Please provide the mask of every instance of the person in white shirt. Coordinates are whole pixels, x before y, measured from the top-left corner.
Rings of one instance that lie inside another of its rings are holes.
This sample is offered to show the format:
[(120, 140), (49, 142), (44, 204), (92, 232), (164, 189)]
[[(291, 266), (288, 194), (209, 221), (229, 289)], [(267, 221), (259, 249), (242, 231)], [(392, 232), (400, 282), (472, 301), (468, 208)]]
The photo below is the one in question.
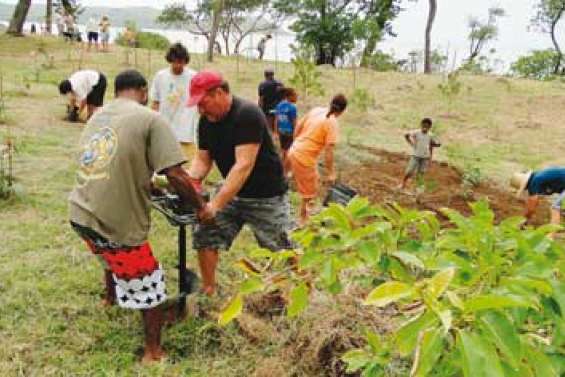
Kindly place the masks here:
[(92, 43), (93, 45), (93, 42), (97, 51), (99, 50), (98, 38), (99, 36), (98, 30), (99, 26), (97, 21), (95, 17), (90, 17), (87, 23), (86, 28), (88, 43), (87, 51), (90, 51)]
[(421, 129), (410, 132), (405, 134), (406, 141), (412, 146), (413, 152), (408, 164), (402, 183), (400, 186), (401, 189), (405, 189), (409, 179), (416, 175), (417, 179), (422, 179), (431, 161), (433, 153), (433, 149), (442, 145), (439, 141), (430, 131), (432, 127), (432, 120), (429, 118), (424, 118), (421, 122)]
[(82, 70), (74, 73), (67, 79), (62, 81), (59, 85), (59, 89), (60, 95), (69, 95), (71, 109), (79, 114), (87, 107), (87, 119), (91, 117), (94, 112), (99, 108), (103, 106), (103, 102), (107, 84), (106, 77), (100, 72), (92, 70)]
[(197, 74), (195, 71), (186, 67), (190, 60), (189, 54), (186, 48), (180, 43), (175, 43), (169, 49), (166, 55), (166, 59), (170, 66), (158, 72), (155, 76), (153, 80), (150, 92), (151, 104), (152, 109), (159, 112), (170, 124), (180, 144), (186, 159), (190, 160), (194, 157), (196, 149), (195, 147), (196, 131), (199, 118), (199, 115), (195, 107), (191, 108), (186, 106), (189, 95), (189, 88), (192, 77)]

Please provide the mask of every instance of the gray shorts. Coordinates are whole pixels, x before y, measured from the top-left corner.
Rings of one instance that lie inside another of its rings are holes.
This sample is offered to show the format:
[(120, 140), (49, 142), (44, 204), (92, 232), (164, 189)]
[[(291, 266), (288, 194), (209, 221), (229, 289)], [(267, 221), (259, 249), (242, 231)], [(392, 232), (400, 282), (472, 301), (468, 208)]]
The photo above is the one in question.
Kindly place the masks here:
[(100, 37), (102, 42), (109, 42), (110, 37), (110, 33), (108, 32), (100, 32)]
[(214, 225), (203, 225), (199, 224), (195, 226), (193, 236), (193, 249), (198, 250), (207, 249), (228, 250), (244, 225), (249, 225), (259, 245), (264, 248), (275, 251), (292, 248), (292, 244), (288, 236), (289, 231), (293, 225), (290, 214), (290, 205), (288, 194), (279, 196), (268, 198), (236, 198), (217, 214)]
[(425, 173), (428, 167), (429, 162), (429, 158), (425, 158), (413, 156), (411, 156), (408, 165), (406, 169), (406, 174), (409, 175), (415, 175), (413, 174), (421, 175)]

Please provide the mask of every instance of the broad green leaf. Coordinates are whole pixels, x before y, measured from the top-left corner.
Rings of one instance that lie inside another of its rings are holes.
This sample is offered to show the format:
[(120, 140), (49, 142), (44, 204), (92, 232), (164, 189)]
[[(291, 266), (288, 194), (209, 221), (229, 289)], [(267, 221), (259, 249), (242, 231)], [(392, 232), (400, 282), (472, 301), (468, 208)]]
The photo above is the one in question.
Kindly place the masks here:
[(415, 357), (410, 376), (413, 377), (424, 377), (428, 375), (428, 373), (432, 371), (437, 361), (443, 353), (443, 340), (441, 332), (438, 328), (434, 328), (425, 331), (420, 334)]
[(465, 330), (459, 330), (457, 334), (457, 346), (461, 355), (463, 372), (465, 377), (504, 377), (504, 375), (501, 364), (495, 349), (479, 335)]
[(367, 263), (371, 265), (377, 264), (380, 258), (380, 251), (379, 247), (377, 243), (372, 241), (366, 241), (360, 243), (357, 250), (360, 257)]
[(528, 362), (534, 370), (534, 375), (537, 377), (558, 377), (557, 373), (553, 367), (550, 359), (544, 353), (539, 351), (536, 347), (529, 346), (525, 352)]
[(377, 353), (381, 351), (382, 351), (383, 345), (381, 339), (379, 335), (371, 331), (367, 331), (366, 336), (367, 342), (371, 349), (373, 353)]
[(523, 277), (513, 277), (509, 278), (505, 278), (501, 279), (501, 286), (510, 286), (515, 285), (529, 289), (534, 290), (545, 295), (550, 295), (553, 291), (552, 285), (543, 280), (539, 279), (535, 279)]
[(410, 253), (405, 252), (401, 251), (399, 251), (392, 254), (393, 257), (398, 259), (400, 262), (409, 267), (415, 267), (419, 269), (424, 270), (425, 266), (423, 262), (416, 256)]
[(414, 292), (411, 286), (407, 284), (399, 282), (391, 281), (390, 282), (386, 282), (380, 285), (371, 291), (368, 296), (364, 301), (364, 305), (371, 305), (379, 307), (385, 306), (391, 303), (410, 296)]
[(337, 227), (341, 230), (347, 231), (351, 230), (351, 224), (347, 214), (341, 206), (332, 203), (326, 210), (320, 214), (332, 219)]
[(437, 312), (436, 312), (441, 322), (444, 329), (444, 333), (447, 333), (451, 328), (453, 320), (453, 316), (451, 311), (449, 310), (442, 310)]
[(353, 373), (363, 368), (371, 362), (371, 355), (366, 351), (362, 349), (354, 349), (345, 353), (341, 358), (347, 365), (347, 373)]
[(226, 309), (221, 312), (219, 318), (219, 325), (224, 326), (231, 322), (236, 317), (241, 314), (243, 307), (243, 302), (241, 294), (237, 294), (235, 297), (226, 308)]
[(320, 252), (312, 250), (307, 250), (304, 254), (299, 260), (299, 265), (300, 269), (306, 269), (313, 266), (321, 263), (324, 259), (324, 255)]
[(506, 295), (508, 296), (497, 295), (491, 294), (493, 295), (485, 295), (477, 296), (466, 301), (465, 304), (465, 312), (474, 312), (482, 310), (491, 309), (499, 309), (517, 307), (536, 307), (533, 303), (524, 299), (520, 297)]
[(290, 293), (290, 302), (287, 308), (287, 316), (292, 317), (296, 316), (302, 312), (306, 307), (308, 303), (308, 297), (309, 293), (308, 288), (304, 282), (302, 282), (292, 289)]
[(402, 357), (407, 357), (413, 352), (416, 347), (418, 337), (420, 332), (438, 324), (439, 322), (435, 314), (431, 311), (427, 311), (415, 319), (406, 323), (396, 332), (394, 340), (396, 348)]
[(428, 285), (427, 289), (433, 298), (437, 299), (445, 292), (453, 278), (455, 274), (455, 268), (451, 267), (441, 271), (428, 280)]
[(446, 294), (451, 304), (455, 307), (460, 310), (463, 310), (464, 308), (464, 304), (460, 297), (454, 292), (450, 291), (447, 291)]
[(242, 295), (246, 295), (254, 293), (263, 290), (264, 286), (264, 284), (261, 279), (255, 277), (251, 277), (243, 282), (240, 287), (240, 292)]
[(483, 314), (480, 319), (482, 327), (488, 335), (492, 342), (501, 352), (512, 367), (516, 369), (519, 367), (519, 363), (521, 359), (522, 353), (521, 344), (518, 332), (512, 322), (503, 314), (494, 311)]

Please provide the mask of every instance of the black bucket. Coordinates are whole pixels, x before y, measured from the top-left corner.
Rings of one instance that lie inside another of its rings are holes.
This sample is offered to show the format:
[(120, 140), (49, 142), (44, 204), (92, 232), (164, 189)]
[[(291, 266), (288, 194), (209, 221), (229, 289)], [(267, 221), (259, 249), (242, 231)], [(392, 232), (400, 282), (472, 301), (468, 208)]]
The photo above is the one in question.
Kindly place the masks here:
[(336, 183), (329, 188), (326, 196), (323, 202), (323, 206), (327, 206), (331, 203), (339, 204), (345, 206), (358, 194), (356, 190), (352, 189), (352, 188), (340, 183)]

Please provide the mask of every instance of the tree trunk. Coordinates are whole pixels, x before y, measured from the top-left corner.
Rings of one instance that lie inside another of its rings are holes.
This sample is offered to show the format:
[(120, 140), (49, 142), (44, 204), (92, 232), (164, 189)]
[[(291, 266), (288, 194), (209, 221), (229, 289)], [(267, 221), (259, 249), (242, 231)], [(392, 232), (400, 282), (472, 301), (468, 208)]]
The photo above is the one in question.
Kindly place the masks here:
[(223, 10), (223, 0), (215, 0), (213, 12), (213, 16), (212, 27), (210, 34), (210, 38), (208, 42), (208, 56), (207, 58), (208, 62), (213, 62), (214, 49), (214, 45), (215, 45), (220, 23), (222, 10)]
[(558, 17), (555, 18), (551, 25), (551, 32), (550, 30), (551, 37), (557, 56), (555, 63), (554, 70), (554, 74), (559, 74), (561, 65), (563, 58), (563, 54), (557, 41), (556, 34), (556, 27), (558, 22), (561, 17), (562, 12), (561, 12)]
[(46, 15), (45, 19), (46, 25), (46, 32), (50, 34), (51, 34), (52, 30), (52, 13), (53, 7), (52, 0), (47, 0), (46, 3)]
[(16, 6), (11, 20), (7, 32), (9, 34), (23, 36), (23, 26), (27, 16), (29, 10), (31, 5), (31, 0), (20, 0)]
[(369, 64), (369, 59), (372, 55), (373, 54), (377, 44), (378, 40), (375, 35), (371, 35), (367, 40), (363, 53), (361, 61), (361, 66), (366, 68)]
[(437, 9), (437, 0), (429, 0), (429, 13), (425, 33), (425, 54), (424, 73), (428, 74), (432, 74), (431, 49), (431, 34), (436, 15)]

